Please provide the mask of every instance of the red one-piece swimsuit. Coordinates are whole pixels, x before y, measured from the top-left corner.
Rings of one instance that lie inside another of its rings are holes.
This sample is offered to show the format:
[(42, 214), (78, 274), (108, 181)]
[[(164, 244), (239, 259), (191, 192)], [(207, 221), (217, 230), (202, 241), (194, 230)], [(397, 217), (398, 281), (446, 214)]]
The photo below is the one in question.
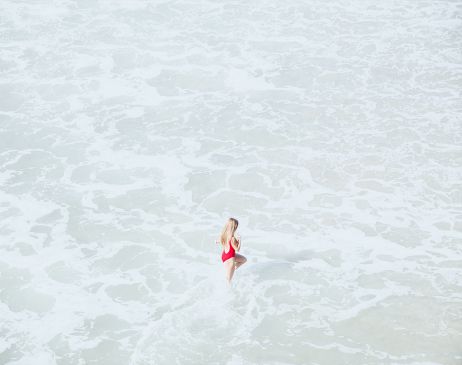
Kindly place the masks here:
[(226, 254), (224, 250), (223, 249), (222, 256), (222, 261), (224, 262), (230, 258), (235, 257), (235, 250), (231, 244), (231, 240), (230, 238), (229, 244), (230, 248), (228, 252)]

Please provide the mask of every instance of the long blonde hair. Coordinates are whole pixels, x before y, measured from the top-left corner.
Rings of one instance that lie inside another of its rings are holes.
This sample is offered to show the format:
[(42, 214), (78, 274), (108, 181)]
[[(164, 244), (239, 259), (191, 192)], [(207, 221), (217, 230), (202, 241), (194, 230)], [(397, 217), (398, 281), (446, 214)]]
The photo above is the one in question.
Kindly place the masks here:
[(227, 222), (222, 230), (220, 238), (220, 241), (223, 246), (229, 241), (234, 234), (238, 226), (238, 220), (234, 218), (229, 218)]

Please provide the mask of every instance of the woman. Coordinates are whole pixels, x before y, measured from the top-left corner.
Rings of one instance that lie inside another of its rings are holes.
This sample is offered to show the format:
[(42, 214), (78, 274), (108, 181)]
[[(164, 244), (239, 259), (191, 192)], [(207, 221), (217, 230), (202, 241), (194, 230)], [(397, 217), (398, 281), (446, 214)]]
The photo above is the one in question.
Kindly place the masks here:
[(222, 258), (222, 262), (224, 263), (226, 274), (226, 278), (229, 284), (233, 276), (235, 270), (245, 263), (247, 260), (244, 256), (235, 252), (240, 250), (241, 244), (241, 240), (239, 236), (236, 238), (234, 235), (238, 226), (238, 221), (234, 218), (229, 218), (222, 231), (219, 241), (215, 241), (221, 243), (223, 247)]

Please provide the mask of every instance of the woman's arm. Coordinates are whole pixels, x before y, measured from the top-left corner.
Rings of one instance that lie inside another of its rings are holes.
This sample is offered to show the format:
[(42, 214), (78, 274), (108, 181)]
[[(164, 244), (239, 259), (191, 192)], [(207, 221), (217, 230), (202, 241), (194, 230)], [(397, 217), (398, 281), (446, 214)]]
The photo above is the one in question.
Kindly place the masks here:
[(238, 241), (234, 236), (231, 241), (231, 243), (233, 247), (236, 251), (239, 251), (240, 249), (241, 244), (240, 237)]

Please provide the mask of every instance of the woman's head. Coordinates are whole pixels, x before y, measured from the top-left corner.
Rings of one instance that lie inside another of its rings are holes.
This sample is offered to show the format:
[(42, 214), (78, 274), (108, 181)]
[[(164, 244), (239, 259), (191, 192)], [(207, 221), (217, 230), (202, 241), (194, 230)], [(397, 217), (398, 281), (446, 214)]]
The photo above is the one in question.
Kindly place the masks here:
[(238, 227), (238, 220), (234, 218), (229, 218), (226, 223), (222, 231), (221, 236), (221, 242), (224, 244), (233, 236), (235, 232)]
[(234, 218), (229, 218), (226, 224), (226, 226), (231, 234), (235, 234), (234, 233), (238, 227), (238, 220)]

